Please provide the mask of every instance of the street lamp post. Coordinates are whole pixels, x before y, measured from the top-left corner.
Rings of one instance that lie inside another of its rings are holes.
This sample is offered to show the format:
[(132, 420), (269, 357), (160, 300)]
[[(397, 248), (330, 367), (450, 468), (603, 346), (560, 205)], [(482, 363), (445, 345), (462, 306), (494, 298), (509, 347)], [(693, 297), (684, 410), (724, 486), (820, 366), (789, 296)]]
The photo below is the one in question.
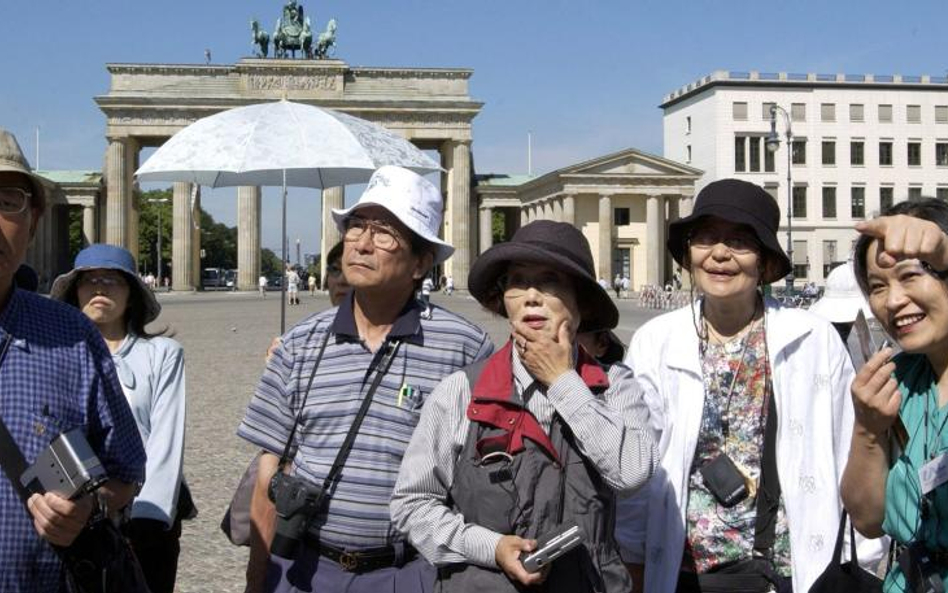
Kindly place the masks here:
[(156, 287), (160, 287), (162, 282), (162, 265), (161, 260), (162, 252), (161, 248), (162, 244), (161, 207), (160, 205), (169, 201), (168, 198), (151, 198), (146, 200), (147, 202), (160, 204), (157, 209), (158, 213), (157, 226), (157, 278)]
[(787, 111), (778, 105), (772, 104), (770, 108), (771, 120), (771, 130), (765, 141), (766, 149), (773, 154), (779, 149), (781, 142), (776, 129), (778, 111), (782, 115), (785, 126), (785, 133), (787, 152), (787, 181), (786, 185), (788, 198), (787, 217), (787, 254), (791, 264), (791, 269), (786, 278), (786, 292), (789, 297), (793, 292), (794, 274), (792, 232), (793, 202), (793, 189), (791, 177), (792, 169), (792, 138), (791, 119)]

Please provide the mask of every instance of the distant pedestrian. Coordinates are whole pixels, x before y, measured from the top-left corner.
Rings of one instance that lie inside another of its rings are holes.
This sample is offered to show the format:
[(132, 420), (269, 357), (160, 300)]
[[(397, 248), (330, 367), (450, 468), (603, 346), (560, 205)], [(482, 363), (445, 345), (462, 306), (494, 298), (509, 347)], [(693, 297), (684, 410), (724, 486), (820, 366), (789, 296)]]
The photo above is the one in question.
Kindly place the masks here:
[(315, 296), (317, 284), (316, 275), (314, 274), (309, 274), (308, 281), (308, 285), (311, 296)]
[(266, 291), (268, 283), (267, 276), (261, 275), (258, 280), (258, 289), (261, 297), (266, 299)]
[(424, 307), (424, 310), (421, 314), (423, 318), (429, 318), (431, 313), (430, 298), (431, 292), (435, 286), (430, 276), (426, 276), (423, 281), (421, 287), (421, 301)]
[(452, 276), (447, 276), (445, 284), (445, 291), (448, 296), (452, 295), (455, 289), (454, 281)]
[(620, 294), (622, 286), (622, 275), (617, 273), (613, 281), (613, 288), (615, 292), (617, 299), (620, 298)]
[(299, 305), (298, 290), (300, 282), (300, 277), (293, 267), (288, 267), (285, 278), (287, 285), (287, 296), (289, 305)]
[(600, 276), (598, 279), (597, 283), (608, 293), (609, 285), (608, 281), (604, 278)]
[(621, 282), (622, 292), (624, 298), (628, 298), (629, 294), (630, 286), (630, 280), (627, 276), (623, 276)]

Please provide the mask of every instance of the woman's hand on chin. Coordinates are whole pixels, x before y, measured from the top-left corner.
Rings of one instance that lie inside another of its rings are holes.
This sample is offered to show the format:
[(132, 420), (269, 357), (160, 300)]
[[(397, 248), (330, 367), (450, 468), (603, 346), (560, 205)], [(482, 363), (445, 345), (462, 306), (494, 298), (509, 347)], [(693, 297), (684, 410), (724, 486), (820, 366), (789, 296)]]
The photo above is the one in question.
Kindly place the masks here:
[(552, 385), (559, 377), (573, 368), (573, 335), (569, 328), (569, 319), (562, 319), (555, 330), (551, 328), (535, 329), (527, 327), (517, 327), (512, 334), (514, 345), (524, 366), (536, 380), (547, 386)]

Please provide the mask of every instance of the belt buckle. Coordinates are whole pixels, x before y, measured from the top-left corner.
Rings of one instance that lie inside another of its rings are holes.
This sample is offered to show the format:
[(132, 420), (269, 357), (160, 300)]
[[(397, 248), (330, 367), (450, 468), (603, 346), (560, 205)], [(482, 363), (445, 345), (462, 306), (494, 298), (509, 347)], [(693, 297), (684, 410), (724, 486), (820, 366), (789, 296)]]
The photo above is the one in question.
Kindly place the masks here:
[(359, 564), (359, 560), (357, 556), (350, 552), (346, 551), (341, 554), (338, 562), (342, 569), (347, 572), (354, 572)]

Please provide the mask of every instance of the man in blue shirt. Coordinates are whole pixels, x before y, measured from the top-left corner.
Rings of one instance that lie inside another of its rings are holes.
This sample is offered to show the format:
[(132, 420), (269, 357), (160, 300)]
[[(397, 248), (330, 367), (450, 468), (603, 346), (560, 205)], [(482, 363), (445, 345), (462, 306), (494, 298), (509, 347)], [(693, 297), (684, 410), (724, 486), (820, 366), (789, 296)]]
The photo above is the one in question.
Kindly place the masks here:
[[(31, 464), (58, 434), (80, 427), (111, 479), (101, 490), (109, 509), (119, 509), (127, 504), (144, 476), (145, 457), (138, 431), (117, 379), (112, 360), (97, 330), (78, 310), (18, 288), (13, 282), (44, 210), (50, 185), (46, 180), (32, 173), (13, 135), (0, 128), (0, 343), (9, 342), (4, 355), (0, 355), (0, 415), (27, 462)], [(26, 510), (11, 482), (20, 476), (8, 476), (0, 473), (0, 593), (58, 592), (62, 568), (51, 545), (68, 546), (76, 539), (91, 513), (93, 504), (89, 495), (71, 502), (53, 493), (31, 495)]]

